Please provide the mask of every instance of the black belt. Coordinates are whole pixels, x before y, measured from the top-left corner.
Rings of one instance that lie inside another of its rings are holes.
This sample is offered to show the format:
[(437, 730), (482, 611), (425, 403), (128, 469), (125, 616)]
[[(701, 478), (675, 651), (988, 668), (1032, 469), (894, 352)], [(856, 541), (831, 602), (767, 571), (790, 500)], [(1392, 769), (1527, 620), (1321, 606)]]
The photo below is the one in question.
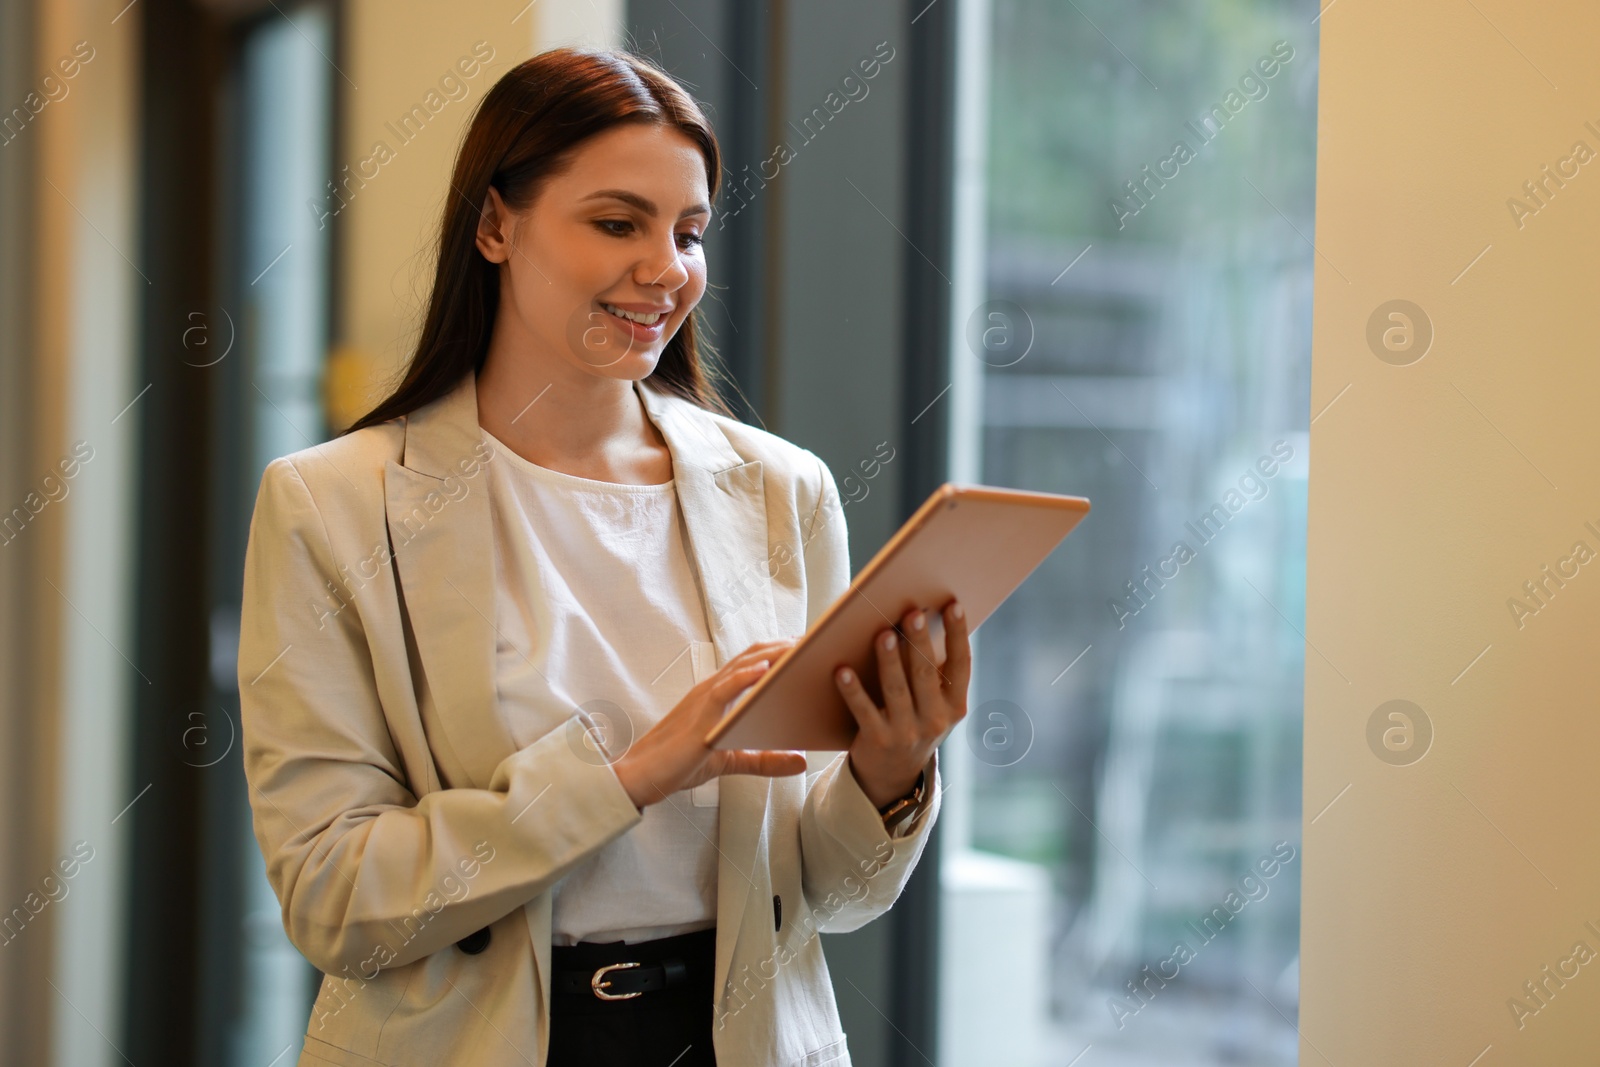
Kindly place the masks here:
[(619, 941), (601, 944), (584, 942), (571, 946), (552, 946), (553, 994), (587, 1000), (621, 1001), (637, 998), (644, 993), (672, 989), (686, 989), (698, 984), (710, 987), (714, 978), (715, 928), (632, 944)]

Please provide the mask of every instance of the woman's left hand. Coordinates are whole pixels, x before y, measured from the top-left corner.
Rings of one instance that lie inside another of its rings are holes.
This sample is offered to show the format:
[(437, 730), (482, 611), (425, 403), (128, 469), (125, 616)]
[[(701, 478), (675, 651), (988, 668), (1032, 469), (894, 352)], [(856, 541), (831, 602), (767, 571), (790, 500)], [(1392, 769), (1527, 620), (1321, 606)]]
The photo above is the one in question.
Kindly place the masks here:
[(874, 641), (884, 707), (875, 703), (854, 671), (841, 667), (835, 673), (836, 684), (860, 729), (849, 751), (849, 765), (862, 789), (875, 806), (881, 808), (912, 791), (935, 749), (967, 712), (971, 657), (966, 619), (954, 599), (942, 611), (946, 657), (941, 667), (935, 665), (935, 652), (924, 612), (915, 608), (904, 616), (899, 626), (909, 640), (899, 640), (893, 628), (879, 632)]

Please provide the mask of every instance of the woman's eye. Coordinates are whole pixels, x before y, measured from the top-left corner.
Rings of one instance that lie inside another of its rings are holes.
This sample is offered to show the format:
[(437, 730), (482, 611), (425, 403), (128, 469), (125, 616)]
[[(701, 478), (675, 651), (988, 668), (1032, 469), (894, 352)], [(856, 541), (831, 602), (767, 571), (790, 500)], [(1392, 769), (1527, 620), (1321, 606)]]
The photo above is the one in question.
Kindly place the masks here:
[(703, 238), (700, 234), (692, 232), (688, 232), (678, 234), (679, 247), (686, 251), (703, 245)]
[(630, 220), (601, 219), (596, 221), (596, 225), (604, 232), (614, 236), (624, 236), (631, 232), (633, 225)]

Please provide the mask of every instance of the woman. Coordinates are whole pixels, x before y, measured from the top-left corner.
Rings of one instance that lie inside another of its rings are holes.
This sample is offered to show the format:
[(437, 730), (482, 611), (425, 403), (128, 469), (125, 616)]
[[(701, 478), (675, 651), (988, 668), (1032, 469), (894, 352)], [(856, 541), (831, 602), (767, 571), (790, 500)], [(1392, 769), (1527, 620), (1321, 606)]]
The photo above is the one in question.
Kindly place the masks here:
[(556, 50), (513, 68), (483, 98), (462, 144), (446, 201), (431, 299), (414, 357), (396, 391), (336, 440), (274, 461), (262, 477), (247, 550), (239, 669), (252, 820), (291, 942), (324, 973), (300, 1063), (352, 1065), (675, 1064), (792, 1065), (850, 1062), (817, 932), (854, 930), (889, 908), (918, 859), (939, 807), (938, 744), (965, 713), (971, 656), (959, 605), (945, 605), (942, 674), (922, 612), (911, 611), (876, 642), (881, 695), (844, 670), (836, 681), (860, 728), (848, 754), (712, 751), (702, 741), (725, 707), (849, 585), (845, 523), (834, 478), (813, 453), (728, 417), (701, 366), (692, 313), (707, 284), (701, 242), (721, 173), (717, 143), (700, 109), (666, 74), (628, 54)]

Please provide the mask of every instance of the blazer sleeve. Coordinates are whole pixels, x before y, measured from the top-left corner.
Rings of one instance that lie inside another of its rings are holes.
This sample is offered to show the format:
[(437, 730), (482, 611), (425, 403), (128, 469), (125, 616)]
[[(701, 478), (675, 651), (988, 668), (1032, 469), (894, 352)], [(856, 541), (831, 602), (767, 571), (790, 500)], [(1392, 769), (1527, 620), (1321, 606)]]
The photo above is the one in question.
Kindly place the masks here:
[[(807, 793), (799, 823), (803, 890), (807, 899), (816, 902), (832, 896), (844, 904), (818, 929), (836, 933), (854, 931), (885, 912), (899, 895), (919, 859), (937, 817), (942, 787), (937, 750), (925, 769), (925, 794), (913, 815), (898, 824), (892, 835), (850, 769), (847, 753), (807, 753), (808, 766), (821, 768), (807, 771)], [(848, 588), (851, 576), (845, 515), (835, 480), (827, 465), (811, 453), (817, 467), (816, 506), (805, 533), (803, 551), (808, 602), (807, 628)]]
[(355, 604), (319, 613), (337, 579), (336, 560), (318, 508), (291, 458), (273, 460), (263, 477), (250, 527), (244, 570), (239, 668), (244, 766), (256, 835), (289, 939), (308, 961), (327, 974), (404, 965), (449, 946), (508, 914), (553, 884), (581, 860), (643, 819), (608, 763), (583, 760), (558, 729), (500, 762), (487, 788), (450, 788), (414, 795), (388, 727), (363, 626)]

